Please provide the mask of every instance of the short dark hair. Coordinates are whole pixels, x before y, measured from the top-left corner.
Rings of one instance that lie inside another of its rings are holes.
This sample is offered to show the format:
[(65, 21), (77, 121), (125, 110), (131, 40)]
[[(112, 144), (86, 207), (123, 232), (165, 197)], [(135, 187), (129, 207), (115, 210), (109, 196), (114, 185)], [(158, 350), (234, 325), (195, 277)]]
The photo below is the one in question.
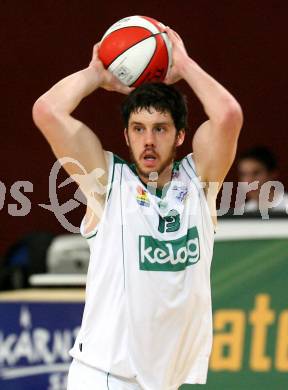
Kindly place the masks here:
[(277, 161), (276, 157), (272, 151), (267, 147), (263, 146), (258, 146), (251, 148), (244, 152), (240, 155), (239, 161), (241, 161), (245, 159), (252, 159), (257, 161), (263, 164), (268, 171), (273, 171), (278, 168), (277, 167)]
[(151, 107), (160, 112), (164, 112), (166, 111), (170, 113), (173, 119), (177, 131), (187, 128), (187, 115), (188, 113), (186, 99), (175, 87), (158, 82), (152, 83), (145, 83), (134, 90), (126, 97), (122, 104), (121, 109), (122, 116), (126, 129), (128, 124), (131, 113), (143, 109), (149, 110)]

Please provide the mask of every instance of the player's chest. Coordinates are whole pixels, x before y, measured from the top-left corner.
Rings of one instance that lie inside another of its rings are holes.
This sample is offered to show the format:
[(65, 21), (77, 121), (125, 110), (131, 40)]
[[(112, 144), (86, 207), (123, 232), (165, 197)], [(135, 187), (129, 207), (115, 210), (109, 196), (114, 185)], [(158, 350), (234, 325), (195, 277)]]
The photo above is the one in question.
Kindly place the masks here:
[(199, 194), (194, 184), (178, 180), (170, 183), (162, 192), (161, 196), (157, 193), (156, 188), (152, 186), (148, 186), (148, 188), (139, 181), (128, 181), (121, 187), (121, 207), (124, 215), (134, 227), (135, 231), (142, 230), (143, 224), (155, 233), (153, 234), (174, 233), (179, 232), (197, 224), (198, 211), (199, 207)]

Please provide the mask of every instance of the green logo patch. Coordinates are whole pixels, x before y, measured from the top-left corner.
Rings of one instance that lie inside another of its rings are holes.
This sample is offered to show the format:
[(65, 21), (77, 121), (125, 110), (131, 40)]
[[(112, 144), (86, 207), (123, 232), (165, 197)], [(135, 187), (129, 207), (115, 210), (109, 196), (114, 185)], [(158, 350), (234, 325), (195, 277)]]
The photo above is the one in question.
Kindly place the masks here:
[(160, 214), (159, 216), (159, 220), (158, 231), (162, 233), (167, 232), (174, 232), (179, 230), (180, 226), (180, 214), (175, 210), (170, 210), (167, 216), (163, 217), (162, 218)]
[(150, 236), (139, 236), (139, 262), (140, 270), (151, 271), (180, 271), (198, 262), (200, 258), (200, 249), (198, 231), (195, 225), (195, 227), (189, 229), (186, 235), (175, 240), (167, 240), (169, 241), (158, 240)]

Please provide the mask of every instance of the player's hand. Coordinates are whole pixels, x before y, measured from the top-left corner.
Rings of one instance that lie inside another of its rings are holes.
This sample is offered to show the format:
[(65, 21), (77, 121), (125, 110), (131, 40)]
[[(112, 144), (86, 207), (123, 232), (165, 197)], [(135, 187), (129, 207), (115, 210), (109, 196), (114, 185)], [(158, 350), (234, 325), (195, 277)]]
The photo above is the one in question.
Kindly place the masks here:
[(110, 72), (104, 68), (103, 64), (99, 58), (98, 53), (100, 43), (98, 43), (94, 45), (93, 50), (92, 59), (89, 65), (89, 67), (95, 70), (100, 79), (100, 83), (99, 87), (101, 87), (106, 90), (110, 91), (114, 91), (125, 94), (128, 94), (134, 89), (125, 85)]
[(185, 47), (183, 41), (177, 32), (166, 26), (165, 31), (172, 44), (172, 65), (168, 72), (168, 73), (164, 81), (167, 84), (173, 84), (183, 78), (181, 70), (181, 66), (185, 61), (190, 60)]

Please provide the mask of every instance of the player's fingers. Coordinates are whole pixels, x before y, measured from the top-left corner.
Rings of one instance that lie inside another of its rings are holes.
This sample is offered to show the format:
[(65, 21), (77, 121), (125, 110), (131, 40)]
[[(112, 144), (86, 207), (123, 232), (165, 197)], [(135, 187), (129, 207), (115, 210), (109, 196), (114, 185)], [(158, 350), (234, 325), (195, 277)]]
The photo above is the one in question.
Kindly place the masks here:
[(116, 91), (120, 93), (126, 94), (126, 95), (130, 93), (133, 89), (131, 87), (127, 86), (121, 82), (118, 78), (109, 72), (111, 77), (109, 81), (109, 83), (114, 91)]
[(170, 27), (166, 26), (165, 29), (165, 31), (170, 39), (173, 41), (174, 39), (174, 35), (172, 33), (172, 29), (171, 31)]
[(175, 38), (181, 41), (182, 41), (182, 39), (178, 33), (174, 30), (171, 29), (172, 33), (173, 35), (174, 33)]
[(166, 76), (163, 82), (168, 85), (172, 84), (171, 83), (171, 78), (168, 76)]
[(172, 30), (176, 37), (180, 40), (182, 40), (182, 39), (178, 33), (174, 30)]
[(174, 47), (178, 44), (179, 40), (178, 39), (175, 35), (171, 30), (167, 30), (167, 34), (170, 41), (172, 45), (172, 47)]
[(100, 42), (96, 43), (93, 47), (93, 59), (96, 58), (94, 59), (98, 59), (98, 53), (100, 45)]
[(126, 95), (130, 94), (134, 88), (129, 87), (124, 85), (125, 84), (119, 83), (117, 90), (121, 93), (125, 94)]
[(170, 85), (168, 84), (172, 84), (173, 83), (172, 79), (173, 81), (173, 71), (174, 70), (170, 69), (164, 80), (164, 83)]
[(120, 94), (121, 93), (125, 95), (129, 95), (132, 91), (128, 88), (125, 89), (117, 90)]
[(96, 43), (93, 47), (92, 58), (91, 62), (94, 63), (97, 61), (99, 61), (98, 50), (99, 52), (100, 42)]
[(182, 41), (182, 40), (178, 33), (169, 27), (167, 25), (167, 27), (166, 31), (168, 35), (172, 42), (177, 42), (178, 40)]

